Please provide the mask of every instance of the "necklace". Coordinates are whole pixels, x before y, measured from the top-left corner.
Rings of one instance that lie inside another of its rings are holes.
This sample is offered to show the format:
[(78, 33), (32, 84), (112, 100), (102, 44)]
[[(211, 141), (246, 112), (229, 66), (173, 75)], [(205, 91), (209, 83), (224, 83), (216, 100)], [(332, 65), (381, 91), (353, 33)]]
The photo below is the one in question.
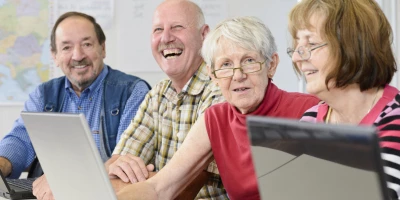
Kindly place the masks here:
[[(333, 117), (331, 121), (330, 119), (332, 115), (332, 107), (329, 107), (326, 119), (325, 118), (325, 123), (329, 123), (329, 122), (333, 123), (334, 121), (334, 124), (338, 124), (338, 120), (336, 119), (336, 115), (333, 115)], [(379, 91), (379, 87), (378, 87), (373, 100), (370, 107), (367, 112), (366, 115), (370, 112), (376, 102)]]

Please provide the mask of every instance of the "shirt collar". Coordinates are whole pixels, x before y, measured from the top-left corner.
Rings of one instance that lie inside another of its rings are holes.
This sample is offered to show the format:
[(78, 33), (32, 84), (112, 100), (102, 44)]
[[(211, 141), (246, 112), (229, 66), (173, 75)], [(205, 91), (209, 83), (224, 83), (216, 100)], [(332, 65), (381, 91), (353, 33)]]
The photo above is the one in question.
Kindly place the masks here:
[(257, 109), (252, 112), (247, 114), (243, 114), (238, 111), (235, 106), (231, 105), (230, 106), (233, 111), (234, 115), (236, 115), (239, 120), (241, 124), (246, 124), (246, 116), (249, 115), (260, 115), (264, 116), (269, 115), (273, 116), (273, 112), (279, 107), (279, 102), (281, 98), (282, 92), (276, 85), (272, 83), (270, 79), (267, 87), (265, 93), (264, 97)]
[(201, 93), (204, 89), (205, 86), (210, 82), (211, 78), (208, 76), (207, 67), (204, 61), (199, 68), (194, 74), (191, 78), (185, 85), (182, 90), (182, 92), (187, 93), (191, 95), (197, 95)]
[[(184, 86), (180, 94), (184, 94), (197, 95), (201, 93), (204, 89), (205, 86), (209, 83), (211, 79), (208, 75), (207, 68), (205, 62), (203, 62), (198, 69)], [(176, 90), (172, 88), (172, 82), (170, 79), (169, 81), (164, 90), (163, 89), (163, 94), (167, 96), (167, 97), (170, 96), (168, 91), (171, 90), (175, 91)]]
[[(102, 70), (98, 76), (90, 86), (82, 91), (82, 93), (86, 91), (95, 91), (101, 88), (101, 84), (108, 73), (109, 70), (107, 65), (104, 64), (104, 66)], [(72, 86), (67, 77), (65, 80), (65, 88), (68, 92), (68, 90), (73, 90)]]

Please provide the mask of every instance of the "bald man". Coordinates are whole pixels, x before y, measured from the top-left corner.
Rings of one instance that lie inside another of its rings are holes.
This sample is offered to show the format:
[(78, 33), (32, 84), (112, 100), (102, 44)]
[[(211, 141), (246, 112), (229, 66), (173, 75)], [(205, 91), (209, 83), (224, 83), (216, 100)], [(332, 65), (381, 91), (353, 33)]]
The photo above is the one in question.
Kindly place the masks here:
[[(209, 26), (205, 23), (202, 11), (195, 3), (185, 0), (167, 0), (160, 4), (154, 12), (151, 37), (151, 46), (153, 55), (161, 69), (166, 73), (169, 78), (158, 83), (146, 96), (130, 126), (126, 129), (114, 151), (112, 158), (105, 164), (111, 177), (117, 177), (126, 182), (136, 183), (146, 180), (149, 176), (149, 171), (158, 171), (166, 165), (183, 142), (191, 127), (202, 113), (210, 106), (223, 101), (219, 88), (213, 83), (207, 73), (207, 68), (199, 52), (200, 52), (204, 38), (209, 31)], [(208, 199), (228, 199), (222, 185), (215, 162), (207, 166), (199, 179), (206, 183), (195, 198)]]

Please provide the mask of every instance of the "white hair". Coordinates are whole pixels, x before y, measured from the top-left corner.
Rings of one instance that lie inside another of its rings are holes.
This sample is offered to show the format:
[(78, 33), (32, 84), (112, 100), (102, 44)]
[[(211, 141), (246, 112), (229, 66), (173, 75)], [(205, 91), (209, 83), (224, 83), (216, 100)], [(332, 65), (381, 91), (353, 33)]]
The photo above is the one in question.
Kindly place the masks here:
[(244, 17), (239, 17), (225, 20), (218, 24), (215, 29), (209, 32), (204, 40), (201, 52), (203, 58), (207, 65), (213, 68), (215, 63), (213, 62), (214, 56), (218, 49), (220, 45), (219, 44), (220, 39), (222, 38), (226, 39), (236, 46), (249, 50), (254, 51), (258, 51), (268, 61), (272, 60), (272, 56), (277, 50), (275, 40), (271, 32), (267, 26), (259, 19), (255, 17), (248, 16)]
[(202, 10), (197, 4), (192, 1), (190, 1), (193, 5), (196, 11), (197, 21), (197, 28), (201, 29), (205, 24), (205, 18)]

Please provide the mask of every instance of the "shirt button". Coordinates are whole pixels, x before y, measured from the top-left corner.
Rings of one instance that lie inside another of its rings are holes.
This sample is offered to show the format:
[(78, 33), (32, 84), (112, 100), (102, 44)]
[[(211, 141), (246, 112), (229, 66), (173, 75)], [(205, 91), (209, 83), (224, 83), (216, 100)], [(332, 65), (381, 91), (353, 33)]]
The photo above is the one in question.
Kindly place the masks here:
[(83, 108), (80, 106), (78, 106), (78, 110), (81, 110)]

